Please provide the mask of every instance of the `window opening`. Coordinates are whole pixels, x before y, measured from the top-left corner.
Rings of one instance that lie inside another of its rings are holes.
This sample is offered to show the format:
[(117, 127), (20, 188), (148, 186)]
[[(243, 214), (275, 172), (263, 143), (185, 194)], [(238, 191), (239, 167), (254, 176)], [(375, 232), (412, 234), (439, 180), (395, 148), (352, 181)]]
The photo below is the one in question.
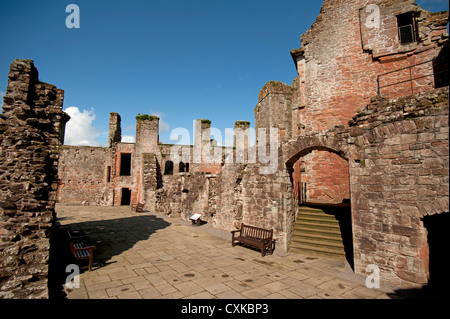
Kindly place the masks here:
[(399, 38), (401, 44), (406, 44), (411, 43), (416, 41), (415, 38), (415, 34), (414, 19), (412, 11), (398, 16), (397, 17), (398, 30)]
[(173, 175), (173, 162), (171, 161), (166, 161), (165, 164), (164, 175)]
[(130, 176), (131, 174), (131, 153), (121, 153), (120, 173), (120, 176)]

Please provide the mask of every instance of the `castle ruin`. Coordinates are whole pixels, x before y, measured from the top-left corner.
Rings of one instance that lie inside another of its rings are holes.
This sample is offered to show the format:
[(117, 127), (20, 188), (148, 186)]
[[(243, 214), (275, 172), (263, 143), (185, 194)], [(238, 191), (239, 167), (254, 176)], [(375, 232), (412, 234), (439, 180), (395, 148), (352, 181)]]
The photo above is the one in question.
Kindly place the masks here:
[[(186, 219), (195, 212), (201, 212), (205, 221), (220, 229), (233, 230), (243, 223), (274, 230), (277, 249), (286, 252), (315, 252), (334, 254), (333, 250), (318, 242), (316, 236), (298, 226), (301, 206), (330, 207), (340, 212), (329, 213), (337, 220), (347, 259), (357, 274), (365, 274), (367, 265), (377, 264), (384, 282), (403, 288), (418, 287), (443, 278), (441, 272), (432, 269), (445, 255), (434, 238), (442, 238), (449, 216), (449, 158), (448, 113), (449, 107), (448, 66), (445, 58), (448, 54), (448, 12), (431, 13), (417, 6), (413, 0), (373, 1), (324, 0), (319, 16), (309, 30), (301, 36), (301, 47), (290, 52), (298, 74), (291, 85), (271, 80), (261, 89), (255, 111), (256, 145), (250, 146), (249, 133), (250, 122), (235, 122), (235, 147), (217, 147), (210, 140), (211, 121), (204, 119), (196, 119), (194, 145), (180, 145), (174, 160), (174, 146), (161, 143), (158, 136), (159, 118), (142, 114), (136, 117), (136, 143), (121, 143), (120, 114), (110, 113), (108, 146), (102, 147), (60, 145), (66, 119), (62, 111), (62, 91), (38, 82), (32, 65), (21, 70), (20, 76), (13, 75), (22, 61), (13, 61), (1, 119), (2, 145), (1, 214), (1, 251), (17, 256), (18, 244), (28, 235), (18, 235), (31, 218), (39, 217), (38, 226), (26, 233), (48, 238), (41, 229), (46, 229), (50, 219), (42, 226), (42, 216), (51, 216), (55, 200), (62, 204), (114, 206), (143, 203), (146, 210), (161, 212)], [(34, 130), (41, 115), (50, 116), (46, 123), (51, 133), (39, 138), (51, 146), (52, 162), (47, 161), (46, 204), (30, 207), (25, 198), (33, 198), (37, 192), (26, 192), (31, 187), (12, 172), (26, 164), (27, 157), (12, 163), (14, 143), (10, 142), (7, 132), (19, 124), (27, 138), (38, 138), (38, 134), (25, 133)], [(249, 158), (248, 154), (258, 154), (261, 147), (269, 154), (269, 135), (264, 133), (276, 128), (276, 171), (261, 175), (261, 169), (268, 164)], [(216, 149), (223, 155), (219, 161), (205, 161)], [(38, 92), (20, 99), (13, 97), (16, 87), (18, 92)], [(35, 121), (21, 115), (22, 110), (32, 110)], [(8, 280), (13, 274), (13, 270), (1, 273), (0, 280)], [(33, 89), (25, 85), (32, 78)], [(25, 261), (29, 270), (33, 264)]]

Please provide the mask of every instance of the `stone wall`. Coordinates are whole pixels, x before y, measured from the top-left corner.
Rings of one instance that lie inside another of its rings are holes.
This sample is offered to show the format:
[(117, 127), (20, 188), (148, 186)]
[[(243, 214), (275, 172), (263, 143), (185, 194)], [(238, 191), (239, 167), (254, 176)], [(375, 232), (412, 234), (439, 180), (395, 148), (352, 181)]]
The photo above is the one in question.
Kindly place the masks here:
[[(187, 146), (190, 166), (189, 172), (179, 172), (179, 162), (173, 162), (173, 172), (165, 174), (166, 164), (170, 163), (170, 152), (173, 146), (159, 143), (157, 118), (143, 116), (137, 120), (136, 144), (119, 143), (120, 117), (113, 115), (110, 119), (110, 153), (102, 164), (111, 166), (111, 189), (113, 200), (107, 204), (120, 205), (121, 188), (131, 189), (131, 202), (143, 202), (146, 208), (177, 215), (185, 219), (195, 212), (203, 212), (205, 220), (222, 229), (231, 230), (243, 223), (274, 229), (278, 249), (289, 251), (300, 182), (307, 184), (307, 200), (338, 202), (351, 199), (355, 265), (356, 273), (365, 273), (366, 265), (374, 263), (380, 267), (384, 281), (405, 287), (424, 284), (427, 279), (427, 250), (426, 233), (421, 220), (425, 215), (448, 211), (448, 100), (448, 88), (432, 90), (438, 81), (429, 76), (401, 84), (389, 85), (409, 78), (409, 67), (414, 65), (414, 77), (438, 72), (438, 64), (428, 62), (441, 55), (448, 39), (444, 29), (448, 19), (445, 13), (431, 14), (408, 0), (372, 1), (325, 0), (315, 23), (301, 38), (301, 48), (291, 51), (298, 73), (292, 85), (271, 81), (262, 88), (255, 111), (256, 128), (277, 128), (280, 139), (277, 171), (272, 174), (260, 174), (260, 163), (228, 163), (223, 158), (221, 163), (207, 163), (204, 157), (211, 149), (210, 120), (196, 120), (194, 145)], [(416, 41), (405, 44), (399, 42), (396, 17), (409, 12), (415, 20)], [(120, 153), (131, 153), (131, 176), (120, 176)], [(103, 173), (97, 172), (98, 180)]]
[(255, 120), (256, 136), (258, 140), (259, 128), (264, 128), (268, 134), (270, 128), (278, 128), (280, 137), (283, 138), (290, 138), (292, 135), (292, 127), (291, 123), (294, 87), (277, 81), (270, 81), (259, 91), (259, 101), (255, 108)]
[(288, 251), (289, 247), (289, 237), (292, 230), (293, 224), (294, 211), (292, 205), (293, 191), (289, 179), (289, 175), (285, 168), (283, 170), (284, 163), (280, 161), (280, 166), (276, 173), (268, 175), (260, 175), (260, 164), (251, 164), (247, 165), (242, 183), (243, 203), (243, 214), (242, 223), (269, 229), (274, 229), (274, 238), (276, 241), (276, 247), (281, 251)]
[(110, 181), (107, 180), (111, 173), (107, 171), (107, 164), (110, 158), (110, 153), (108, 149), (99, 147), (81, 146), (74, 147), (72, 146), (63, 146), (61, 150), (59, 170), (58, 176), (60, 180), (58, 190), (58, 200), (64, 199), (64, 204), (87, 205), (107, 205), (112, 201), (110, 187)]
[(38, 81), (38, 72), (32, 60), (13, 60), (10, 68), (7, 91), (4, 97), (3, 111), (0, 117), (0, 298), (48, 298), (48, 275), (51, 231), (55, 213), (54, 208), (56, 197), (59, 148), (64, 138), (64, 126), (69, 117), (62, 111), (64, 92), (52, 85)]
[[(305, 107), (300, 110), (300, 119), (305, 131), (329, 129), (337, 125), (345, 125), (359, 109), (369, 103), (371, 97), (377, 95), (377, 76), (415, 64), (431, 60), (439, 54), (441, 47), (449, 40), (445, 30), (448, 18), (445, 13), (439, 14), (439, 18), (415, 5), (412, 0), (380, 1), (365, 1), (325, 0), (320, 14), (310, 29), (301, 36), (302, 51), (294, 55), (301, 82), (305, 82), (303, 95)], [(415, 43), (408, 44), (399, 44), (396, 15), (410, 11), (416, 13), (417, 31), (420, 35)], [(385, 88), (380, 94), (388, 94), (392, 97), (410, 95), (410, 82)], [(370, 10), (366, 8), (371, 3), (376, 4), (379, 9), (379, 27), (367, 28)], [(381, 86), (397, 81), (409, 79), (409, 69), (381, 78)], [(414, 93), (428, 90), (433, 87), (433, 77), (423, 78), (424, 84), (418, 80), (414, 82)], [(432, 62), (413, 69), (414, 77), (433, 73)]]
[[(439, 214), (449, 211), (449, 89), (446, 87), (410, 96), (394, 99), (383, 96), (375, 98), (354, 116), (347, 127), (339, 127), (326, 131), (311, 132), (283, 144), (283, 160), (289, 169), (294, 163), (315, 149), (325, 149), (338, 155), (349, 162), (349, 168), (355, 273), (365, 274), (366, 265), (375, 264), (380, 268), (382, 280), (391, 284), (407, 288), (424, 285), (429, 279), (428, 265), (429, 259), (427, 233), (422, 220), (425, 216)], [(287, 194), (292, 190), (285, 188)]]
[(377, 264), (381, 270), (383, 280), (405, 287), (428, 283), (428, 252), (427, 233), (422, 220), (424, 216), (449, 212), (449, 164), (448, 87), (426, 95), (419, 95), (392, 100), (384, 98), (376, 99), (354, 119), (351, 134), (359, 155), (357, 162), (353, 162), (351, 170), (353, 226), (355, 253), (355, 271), (363, 273), (368, 263)]
[[(379, 85), (381, 94), (388, 94), (392, 97), (405, 96), (432, 89), (437, 81), (432, 75), (436, 70), (432, 60), (438, 56), (448, 39), (446, 32), (448, 12), (432, 13), (422, 9), (411, 0), (377, 1), (366, 1), (324, 0), (320, 13), (313, 25), (301, 38), (301, 48), (291, 51), (299, 76), (293, 82), (292, 131), (296, 135), (307, 134), (311, 131), (327, 130), (339, 125), (345, 125), (358, 110), (368, 104), (373, 96), (377, 95)], [(338, 202), (348, 197), (348, 177), (345, 173), (345, 163), (327, 152), (315, 151), (302, 159), (302, 172), (297, 173), (296, 182), (307, 183), (307, 201)], [(399, 39), (397, 17), (405, 13), (410, 13), (414, 18), (415, 41), (403, 45)], [(335, 176), (339, 186), (335, 188), (331, 176)], [(409, 78), (417, 78), (410, 83)]]

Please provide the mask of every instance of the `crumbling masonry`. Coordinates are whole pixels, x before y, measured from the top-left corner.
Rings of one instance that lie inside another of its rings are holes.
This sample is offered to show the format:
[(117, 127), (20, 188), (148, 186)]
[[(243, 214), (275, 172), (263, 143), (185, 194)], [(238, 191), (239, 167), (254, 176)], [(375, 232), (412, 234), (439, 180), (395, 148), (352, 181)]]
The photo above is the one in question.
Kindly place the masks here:
[[(250, 146), (248, 131), (250, 122), (241, 121), (235, 122), (235, 146), (241, 141), (247, 150), (241, 155), (238, 148), (220, 148), (224, 156), (219, 162), (193, 161), (197, 154), (210, 154), (214, 148), (210, 138), (211, 121), (196, 119), (194, 145), (179, 146), (175, 160), (171, 154), (175, 146), (160, 143), (158, 136), (159, 118), (151, 116), (137, 116), (136, 143), (121, 143), (120, 114), (110, 113), (108, 147), (62, 146), (59, 154), (57, 200), (62, 204), (117, 206), (142, 202), (146, 210), (163, 212), (186, 219), (195, 212), (203, 213), (203, 219), (217, 228), (231, 230), (243, 223), (274, 229), (277, 249), (288, 252), (298, 251), (295, 245), (299, 231), (296, 227), (299, 205), (328, 205), (346, 208), (344, 216), (350, 223), (348, 259), (357, 274), (366, 274), (366, 267), (372, 264), (379, 267), (382, 281), (401, 287), (418, 287), (444, 278), (441, 273), (432, 271), (445, 251), (436, 249), (437, 224), (448, 225), (449, 204), (448, 67), (445, 57), (448, 53), (448, 12), (431, 13), (420, 8), (412, 0), (376, 1), (325, 0), (317, 20), (301, 38), (301, 48), (290, 51), (298, 74), (291, 85), (271, 80), (261, 89), (255, 111), (256, 146)], [(13, 254), (19, 241), (14, 236), (22, 231), (12, 226), (13, 222), (20, 226), (27, 222), (16, 216), (25, 210), (18, 200), (35, 194), (24, 193), (4, 174), (2, 178), (2, 249)], [(266, 165), (247, 157), (261, 147), (262, 136), (258, 128), (275, 129), (278, 135), (277, 154), (277, 170), (268, 174), (260, 174)], [(8, 87), (2, 119), (15, 113), (12, 95), (11, 82)], [(3, 133), (1, 156), (9, 163), (15, 154), (6, 152), (14, 145), (7, 141), (7, 134)], [(47, 205), (45, 212), (52, 213), (54, 176), (49, 172)], [(59, 109), (52, 129), (61, 136), (66, 119)], [(51, 146), (56, 161), (58, 139), (46, 140)], [(3, 121), (2, 132), (14, 128), (15, 123)], [(33, 126), (35, 121), (22, 118), (14, 115), (20, 123)], [(18, 194), (16, 200), (7, 200), (6, 192)], [(3, 170), (14, 171), (14, 167), (3, 163)], [(26, 216), (42, 216), (34, 211)], [(7, 229), (10, 237), (5, 237), (3, 229)], [(234, 160), (243, 155), (244, 162)], [(8, 280), (3, 273), (0, 280)]]
[(0, 273), (0, 298), (48, 298), (48, 267), (51, 231), (54, 220), (57, 184), (57, 165), (59, 157), (59, 146), (63, 143), (65, 124), (69, 118), (62, 110), (64, 92), (52, 85), (40, 82), (38, 78), (38, 72), (31, 60), (13, 60), (10, 68), (7, 91), (4, 97), (3, 110), (0, 116)]

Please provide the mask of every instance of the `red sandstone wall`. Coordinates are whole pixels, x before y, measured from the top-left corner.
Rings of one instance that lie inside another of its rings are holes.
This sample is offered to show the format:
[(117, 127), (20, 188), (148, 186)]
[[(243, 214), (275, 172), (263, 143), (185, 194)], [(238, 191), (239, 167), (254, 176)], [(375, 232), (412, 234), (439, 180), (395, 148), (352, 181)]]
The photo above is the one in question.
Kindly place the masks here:
[[(337, 125), (345, 125), (361, 108), (369, 103), (371, 97), (377, 95), (377, 76), (389, 72), (431, 60), (438, 55), (445, 38), (442, 34), (446, 31), (446, 18), (444, 14), (432, 14), (426, 11), (418, 11), (418, 7), (411, 0), (401, 0), (378, 3), (380, 13), (379, 28), (367, 28), (366, 23), (369, 14), (366, 10), (367, 1), (325, 0), (321, 12), (313, 26), (301, 38), (302, 48), (297, 50), (297, 66), (299, 77), (296, 83), (299, 90), (298, 96), (299, 110), (294, 111), (292, 118), (300, 123), (293, 123), (293, 132), (299, 134), (312, 131), (330, 129)], [(348, 195), (348, 185), (345, 191), (341, 183), (348, 179), (348, 169), (344, 168), (342, 162), (330, 153), (314, 153), (304, 158), (305, 174), (303, 181), (308, 183), (308, 195), (310, 200), (320, 200), (335, 201)], [(410, 11), (417, 11), (418, 42), (406, 45), (399, 44), (396, 15)], [(434, 80), (432, 76), (380, 89), (381, 94), (387, 94), (391, 97), (403, 96), (433, 89)], [(380, 77), (380, 86), (386, 86), (398, 82), (434, 73), (431, 62), (411, 68), (411, 74), (409, 68)], [(335, 187), (333, 180), (338, 181), (340, 187)]]
[(340, 203), (345, 199), (350, 199), (349, 185), (348, 162), (335, 153), (324, 151), (314, 151), (303, 158), (306, 163), (312, 163), (311, 165), (307, 165), (306, 171), (302, 174), (302, 182), (307, 183), (307, 201), (330, 202)]

